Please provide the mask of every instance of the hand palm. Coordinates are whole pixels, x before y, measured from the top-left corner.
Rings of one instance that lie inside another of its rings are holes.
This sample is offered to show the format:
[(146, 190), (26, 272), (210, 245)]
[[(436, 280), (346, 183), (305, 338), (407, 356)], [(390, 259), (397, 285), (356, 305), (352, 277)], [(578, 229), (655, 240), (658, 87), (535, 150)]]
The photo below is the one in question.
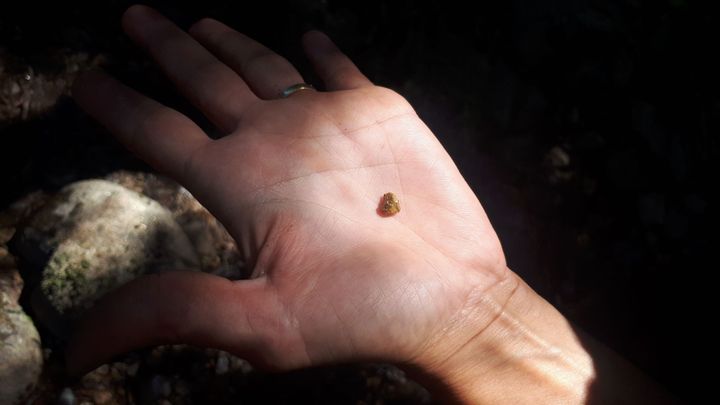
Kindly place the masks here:
[[(196, 155), (190, 170), (216, 172), (215, 182), (206, 184), (203, 193), (207, 199), (207, 205), (227, 223), (236, 239), (261, 243), (241, 243), (245, 255), (254, 265), (254, 276), (267, 277), (278, 302), (297, 328), (299, 336), (282, 330), (283, 335), (299, 338), (307, 352), (292, 350), (301, 358), (292, 360), (286, 353), (272, 361), (297, 363), (337, 360), (377, 350), (377, 356), (416, 350), (448, 314), (459, 310), (469, 291), (486, 286), (493, 279), (475, 269), (504, 269), (500, 246), (475, 196), (463, 181), (444, 150), (402, 97), (386, 89), (374, 87), (335, 93), (306, 93), (270, 103), (252, 113), (239, 130)], [(401, 199), (402, 213), (388, 219), (375, 213), (385, 191), (394, 191)], [(403, 335), (414, 342), (403, 341), (401, 347), (387, 347), (384, 343)], [(434, 305), (447, 300), (445, 294), (453, 294), (458, 307)], [(337, 347), (327, 347), (328, 334), (333, 334)], [(468, 252), (468, 242), (477, 248)]]
[[(333, 92), (302, 91), (286, 99), (253, 102), (239, 113), (216, 113), (230, 107), (221, 94), (203, 95), (180, 73), (167, 69), (169, 76), (229, 134), (216, 141), (208, 141), (188, 120), (103, 77), (88, 80), (76, 93), (81, 104), (147, 160), (179, 179), (227, 226), (254, 271), (254, 280), (229, 283), (205, 275), (173, 274), (133, 282), (100, 305), (79, 330), (71, 356), (80, 368), (116, 352), (151, 343), (180, 341), (224, 348), (273, 368), (289, 368), (353, 359), (409, 360), (447, 332), (469, 304), (504, 276), (505, 266), (501, 247), (480, 205), (446, 152), (404, 99), (392, 91), (367, 84)], [(383, 193), (391, 191), (399, 196), (402, 212), (392, 217), (381, 217), (376, 211)], [(101, 334), (109, 346), (88, 350), (86, 343)], [(108, 103), (101, 94), (121, 94)], [(127, 323), (134, 323), (135, 335), (128, 336)], [(150, 52), (159, 52), (160, 45), (149, 43)], [(132, 116), (118, 118), (118, 110)], [(166, 299), (155, 299), (160, 292)]]

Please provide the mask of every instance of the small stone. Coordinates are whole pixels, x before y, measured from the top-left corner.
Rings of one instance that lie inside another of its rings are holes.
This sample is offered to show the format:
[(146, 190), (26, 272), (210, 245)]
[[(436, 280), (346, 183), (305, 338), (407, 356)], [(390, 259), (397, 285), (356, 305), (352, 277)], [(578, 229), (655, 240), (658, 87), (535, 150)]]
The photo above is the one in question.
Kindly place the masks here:
[(75, 395), (72, 390), (71, 388), (67, 387), (62, 390), (58, 399), (58, 405), (75, 405), (77, 401)]
[(559, 146), (555, 146), (549, 150), (545, 156), (545, 162), (550, 166), (556, 168), (562, 168), (567, 167), (570, 163), (570, 156), (563, 148)]
[(555, 146), (547, 152), (544, 158), (544, 163), (549, 172), (548, 179), (552, 184), (556, 184), (569, 181), (573, 179), (574, 173), (569, 170), (571, 161), (569, 154), (560, 146)]

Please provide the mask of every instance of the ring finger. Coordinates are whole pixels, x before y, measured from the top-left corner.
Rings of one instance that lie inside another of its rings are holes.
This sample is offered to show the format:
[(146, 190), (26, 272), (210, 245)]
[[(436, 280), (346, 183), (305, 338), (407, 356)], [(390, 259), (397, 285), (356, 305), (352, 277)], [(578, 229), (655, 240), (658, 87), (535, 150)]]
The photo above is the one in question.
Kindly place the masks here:
[(275, 99), (280, 97), (284, 89), (296, 84), (303, 82), (303, 78), (295, 68), (284, 58), (252, 39), (213, 19), (205, 18), (196, 23), (190, 28), (189, 33), (199, 42), (244, 78), (247, 83), (257, 96), (263, 99)]

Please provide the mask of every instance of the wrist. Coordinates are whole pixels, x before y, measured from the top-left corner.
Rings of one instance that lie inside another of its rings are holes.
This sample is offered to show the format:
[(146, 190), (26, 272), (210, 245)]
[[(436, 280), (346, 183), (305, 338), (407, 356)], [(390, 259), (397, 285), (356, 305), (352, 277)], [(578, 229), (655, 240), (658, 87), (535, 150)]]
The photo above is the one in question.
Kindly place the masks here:
[(486, 291), (478, 292), (477, 297), (470, 297), (466, 306), (435, 341), (429, 343), (427, 351), (409, 366), (409, 371), (421, 380), (442, 389), (445, 396), (461, 403), (583, 403), (594, 378), (593, 360), (580, 342), (574, 330), (566, 319), (513, 273), (508, 271), (509, 276)]

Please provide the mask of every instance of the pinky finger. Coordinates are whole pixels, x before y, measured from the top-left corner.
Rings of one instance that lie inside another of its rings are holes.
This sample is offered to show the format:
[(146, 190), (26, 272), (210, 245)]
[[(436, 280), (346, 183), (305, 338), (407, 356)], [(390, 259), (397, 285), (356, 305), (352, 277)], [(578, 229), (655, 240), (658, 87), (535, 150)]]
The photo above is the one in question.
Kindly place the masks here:
[(328, 36), (321, 32), (317, 31), (309, 31), (303, 37), (303, 45), (305, 52), (319, 76), (326, 85), (327, 90), (345, 90), (363, 87), (372, 86), (372, 82), (368, 78), (362, 74), (352, 61), (347, 56), (341, 52)]

